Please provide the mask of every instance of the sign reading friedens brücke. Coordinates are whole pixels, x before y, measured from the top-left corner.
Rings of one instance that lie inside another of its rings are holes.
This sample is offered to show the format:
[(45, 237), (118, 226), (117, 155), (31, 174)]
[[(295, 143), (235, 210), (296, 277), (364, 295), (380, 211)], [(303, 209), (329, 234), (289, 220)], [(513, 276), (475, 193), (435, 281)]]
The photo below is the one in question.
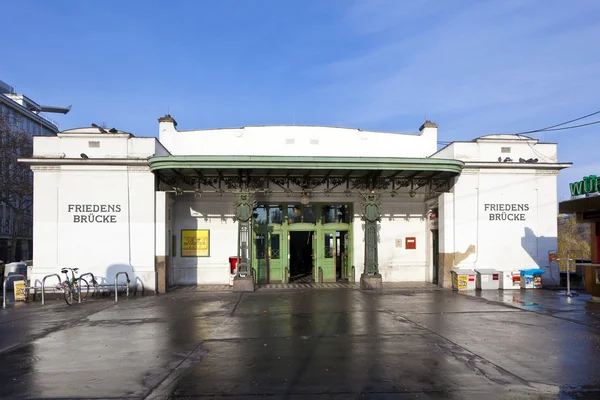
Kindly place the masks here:
[(484, 211), (489, 213), (487, 218), (491, 221), (526, 221), (526, 214), (530, 209), (529, 204), (519, 203), (484, 203)]
[(117, 223), (117, 216), (121, 211), (121, 205), (107, 204), (68, 204), (68, 213), (72, 215), (73, 218), (72, 223)]

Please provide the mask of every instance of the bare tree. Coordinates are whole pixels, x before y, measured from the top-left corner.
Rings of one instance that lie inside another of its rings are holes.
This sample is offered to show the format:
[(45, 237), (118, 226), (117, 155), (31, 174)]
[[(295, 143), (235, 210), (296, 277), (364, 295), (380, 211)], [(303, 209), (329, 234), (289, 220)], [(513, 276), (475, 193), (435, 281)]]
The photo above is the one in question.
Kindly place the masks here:
[(33, 152), (33, 143), (32, 136), (20, 129), (14, 120), (5, 115), (0, 118), (0, 204), (5, 204), (8, 214), (0, 226), (0, 235), (9, 237), (8, 261), (17, 261), (18, 241), (30, 239), (33, 219), (32, 214), (33, 186), (33, 176), (29, 166), (18, 162), (19, 158), (31, 157)]

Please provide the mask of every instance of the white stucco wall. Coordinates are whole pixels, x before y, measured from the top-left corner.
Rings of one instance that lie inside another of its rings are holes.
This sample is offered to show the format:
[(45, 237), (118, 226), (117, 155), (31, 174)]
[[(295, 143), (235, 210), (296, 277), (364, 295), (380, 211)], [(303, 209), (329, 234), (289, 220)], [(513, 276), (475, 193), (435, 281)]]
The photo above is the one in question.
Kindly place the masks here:
[(457, 159), (467, 162), (471, 161), (486, 162), (497, 162), (500, 156), (503, 161), (506, 157), (510, 157), (515, 163), (519, 163), (519, 159), (538, 159), (539, 163), (557, 163), (557, 148), (556, 144), (550, 143), (541, 143), (536, 139), (527, 138), (523, 136), (507, 135), (489, 135), (478, 138), (470, 142), (454, 142), (434, 154), (431, 155), (432, 158)]
[[(237, 223), (233, 221), (233, 198), (231, 194), (221, 197), (217, 195), (204, 194), (200, 198), (190, 194), (175, 197), (173, 208), (174, 217), (173, 222), (173, 233), (176, 237), (176, 252), (173, 258), (172, 278), (175, 285), (196, 284), (229, 284), (229, 256), (237, 256)], [(181, 229), (210, 229), (210, 257), (181, 257)]]
[[(442, 195), (439, 200), (440, 224), (440, 253), (453, 254), (455, 268), (492, 269), (503, 271), (504, 287), (510, 287), (510, 272), (524, 269), (539, 268), (547, 271), (543, 276), (543, 284), (548, 285), (558, 284), (558, 270), (548, 270), (548, 251), (557, 249), (557, 171), (564, 166), (541, 165), (556, 161), (556, 144), (543, 144), (503, 135), (471, 142), (451, 144), (433, 157), (457, 157), (467, 164), (450, 193)], [(509, 156), (518, 162), (499, 163), (496, 158), (501, 155)], [(518, 158), (538, 158), (538, 163), (519, 163)], [(462, 262), (461, 255), (468, 251), (471, 245), (476, 249)], [(502, 147), (510, 149), (510, 153), (502, 153)]]
[[(79, 274), (92, 272), (100, 283), (114, 283), (115, 273), (123, 271), (128, 273), (133, 284), (149, 290), (155, 290), (155, 177), (146, 164), (126, 165), (133, 159), (151, 156), (159, 147), (154, 140), (132, 138), (128, 135), (116, 135), (109, 138), (99, 135), (89, 135), (84, 139), (66, 134), (57, 137), (35, 137), (34, 142), (34, 152), (38, 157), (51, 158), (56, 151), (72, 156), (53, 161), (56, 165), (33, 165), (34, 177), (34, 251), (32, 275), (32, 283), (40, 286), (43, 276), (53, 273), (60, 273), (60, 269), (66, 266), (79, 268)], [(88, 150), (97, 150), (98, 147), (88, 148), (88, 141), (101, 141), (101, 148), (121, 149), (118, 158), (105, 153), (95, 154)], [(102, 161), (96, 161), (94, 155), (100, 158), (115, 158), (114, 165), (102, 165)], [(79, 159), (76, 163), (61, 165), (76, 155)], [(88, 155), (89, 159), (82, 159), (78, 156), (82, 151)]]
[(177, 131), (171, 122), (161, 122), (159, 130), (159, 141), (174, 155), (261, 155), (363, 157), (427, 157), (437, 150), (437, 128), (427, 126), (418, 134), (406, 134), (365, 131), (345, 128), (310, 126), (262, 126), (207, 130)]
[(59, 133), (57, 136), (45, 137), (34, 137), (34, 157), (47, 158), (77, 159), (81, 158), (81, 153), (85, 154), (90, 158), (122, 159), (127, 158), (145, 158), (152, 155), (165, 156), (170, 153), (154, 138), (138, 138), (126, 133), (104, 134), (90, 134), (90, 129), (75, 129)]
[[(431, 239), (431, 233), (427, 225), (425, 204), (422, 200), (396, 200), (390, 197), (384, 197), (382, 204), (382, 219), (380, 224), (379, 261), (379, 268), (383, 281), (390, 282), (415, 281), (421, 281), (432, 282), (432, 269), (430, 257)], [(406, 237), (414, 237), (416, 241), (416, 249), (406, 249)], [(400, 241), (400, 247), (396, 247), (396, 240)]]

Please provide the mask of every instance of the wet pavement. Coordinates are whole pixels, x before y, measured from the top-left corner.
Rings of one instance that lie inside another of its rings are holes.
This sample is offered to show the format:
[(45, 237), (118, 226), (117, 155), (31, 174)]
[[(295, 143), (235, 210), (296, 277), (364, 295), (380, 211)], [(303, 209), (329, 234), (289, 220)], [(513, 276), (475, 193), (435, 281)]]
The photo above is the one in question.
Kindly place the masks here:
[(279, 290), (260, 290), (254, 293), (238, 294), (230, 291), (178, 290), (157, 297), (139, 297), (114, 303), (110, 298), (96, 299), (69, 307), (57, 300), (42, 307), (39, 303), (19, 304), (0, 311), (0, 398), (252, 398), (261, 397), (291, 399), (404, 398), (493, 399), (552, 398), (600, 399), (600, 304), (588, 302), (585, 295), (572, 298), (547, 290), (473, 292), (462, 294), (422, 284), (387, 287), (382, 293), (367, 292), (351, 288)]

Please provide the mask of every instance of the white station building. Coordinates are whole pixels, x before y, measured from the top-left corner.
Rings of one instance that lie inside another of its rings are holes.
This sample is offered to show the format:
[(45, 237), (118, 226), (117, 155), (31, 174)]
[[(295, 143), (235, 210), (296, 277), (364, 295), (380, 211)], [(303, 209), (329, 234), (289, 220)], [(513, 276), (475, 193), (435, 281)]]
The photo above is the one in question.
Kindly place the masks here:
[(235, 264), (234, 290), (251, 290), (260, 283), (361, 281), (362, 288), (378, 288), (381, 282), (433, 282), (445, 287), (452, 286), (451, 271), (461, 268), (500, 270), (500, 287), (511, 288), (513, 270), (544, 268), (544, 282), (558, 281), (558, 270), (548, 270), (548, 253), (557, 249), (557, 174), (571, 164), (557, 162), (557, 145), (515, 135), (487, 135), (468, 142), (455, 142), (437, 151), (437, 125), (427, 120), (416, 135), (319, 126), (268, 126), (180, 131), (170, 114), (159, 119), (159, 137), (137, 137), (119, 130), (93, 127), (66, 130), (53, 137), (34, 137), (34, 157), (22, 161), (30, 164), (34, 174), (33, 285), (66, 266), (93, 273), (100, 282), (112, 283), (117, 272), (126, 271), (136, 285), (147, 292), (163, 293), (173, 285), (231, 284), (231, 264)]

